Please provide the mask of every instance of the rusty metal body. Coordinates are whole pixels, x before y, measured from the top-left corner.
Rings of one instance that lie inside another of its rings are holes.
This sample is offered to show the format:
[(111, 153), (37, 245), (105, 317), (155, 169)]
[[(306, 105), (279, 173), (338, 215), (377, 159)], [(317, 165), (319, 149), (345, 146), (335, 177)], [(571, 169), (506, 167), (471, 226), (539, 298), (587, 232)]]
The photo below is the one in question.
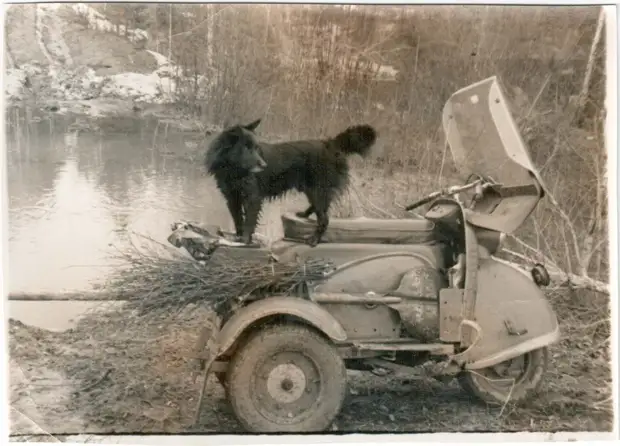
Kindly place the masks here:
[[(205, 355), (205, 340), (198, 341), (197, 357), (209, 363), (206, 372), (225, 373), (231, 359), (249, 336), (267, 326), (279, 323), (303, 324), (318, 332), (337, 350), (349, 368), (372, 370), (378, 367), (416, 375), (419, 366), (431, 363), (425, 370), (426, 375), (456, 375), (465, 371), (487, 369), (546, 347), (559, 339), (558, 321), (541, 289), (527, 273), (492, 256), (499, 249), (502, 233), (512, 233), (529, 216), (544, 194), (542, 183), (505, 108), (505, 101), (494, 77), (456, 92), (444, 109), (444, 125), (453, 154), (465, 166), (478, 165), (483, 175), (498, 175), (501, 184), (485, 182), (485, 191), (467, 204), (453, 193), (438, 194), (423, 218), (392, 220), (331, 220), (323, 242), (313, 248), (302, 241), (314, 228), (313, 222), (290, 215), (283, 215), (284, 237), (270, 246), (269, 253), (283, 263), (311, 258), (329, 259), (336, 267), (321, 283), (309, 283), (304, 292), (285, 297), (270, 297), (254, 301), (237, 310), (222, 323), (213, 348)], [(482, 144), (496, 146), (486, 165), (478, 160), (472, 147)]]

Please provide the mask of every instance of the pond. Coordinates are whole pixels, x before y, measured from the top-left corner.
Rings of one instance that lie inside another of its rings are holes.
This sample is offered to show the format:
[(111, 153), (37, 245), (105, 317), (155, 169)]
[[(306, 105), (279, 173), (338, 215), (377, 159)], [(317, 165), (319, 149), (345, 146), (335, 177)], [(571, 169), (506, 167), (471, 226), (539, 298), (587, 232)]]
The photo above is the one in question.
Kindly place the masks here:
[[(54, 294), (92, 290), (102, 286), (116, 265), (119, 251), (129, 239), (127, 232), (149, 237), (166, 244), (171, 223), (180, 219), (206, 222), (231, 229), (232, 225), (225, 203), (211, 178), (206, 175), (202, 163), (206, 141), (203, 133), (177, 131), (155, 119), (125, 118), (109, 118), (90, 122), (82, 118), (53, 115), (35, 116), (28, 111), (12, 110), (7, 113), (7, 155), (9, 210), (9, 293), (45, 293)], [(62, 316), (68, 303), (55, 302), (51, 305), (34, 302), (13, 302), (10, 309), (10, 316), (23, 319), (32, 311), (40, 312), (43, 307), (54, 307), (53, 313)], [(258, 231), (271, 236), (278, 236), (280, 205), (272, 204), (267, 207)], [(47, 318), (30, 316), (30, 322), (38, 324)]]

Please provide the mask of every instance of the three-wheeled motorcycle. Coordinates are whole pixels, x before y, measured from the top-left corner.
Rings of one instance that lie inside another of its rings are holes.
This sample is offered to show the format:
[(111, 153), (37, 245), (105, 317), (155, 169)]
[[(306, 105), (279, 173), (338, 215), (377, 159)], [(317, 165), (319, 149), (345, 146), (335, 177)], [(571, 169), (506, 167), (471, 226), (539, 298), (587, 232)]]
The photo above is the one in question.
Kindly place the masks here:
[(306, 432), (327, 430), (341, 409), (347, 390), (347, 369), (378, 370), (407, 375), (423, 372), (438, 379), (456, 377), (464, 390), (488, 403), (518, 402), (529, 398), (542, 381), (547, 366), (548, 346), (559, 339), (559, 323), (541, 288), (549, 284), (549, 275), (540, 264), (528, 272), (495, 257), (505, 236), (520, 228), (544, 195), (544, 187), (510, 113), (498, 80), (494, 76), (453, 93), (443, 109), (443, 128), (456, 165), (466, 179), (464, 184), (440, 190), (407, 207), (408, 211), (430, 204), (423, 218), (389, 219), (332, 219), (321, 244), (311, 247), (303, 241), (314, 229), (315, 221), (282, 214), (284, 236), (269, 248), (282, 262), (316, 258), (329, 259), (335, 267), (320, 283), (309, 283), (292, 295), (268, 297), (248, 303), (224, 319), (211, 338), (204, 333), (199, 337), (197, 355), (207, 378), (212, 372), (218, 378), (239, 421), (251, 432)]

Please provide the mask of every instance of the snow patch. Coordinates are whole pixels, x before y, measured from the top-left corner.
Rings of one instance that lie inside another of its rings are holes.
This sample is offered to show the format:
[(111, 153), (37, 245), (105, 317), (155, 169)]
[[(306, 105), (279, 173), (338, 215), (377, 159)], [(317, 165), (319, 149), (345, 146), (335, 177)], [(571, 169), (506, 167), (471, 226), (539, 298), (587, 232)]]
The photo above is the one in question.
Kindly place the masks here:
[(65, 65), (74, 65), (68, 48), (61, 34), (62, 25), (56, 12), (62, 4), (36, 4), (37, 14), (35, 25), (35, 32), (38, 39), (41, 49), (51, 63), (59, 63)]
[(179, 67), (171, 62), (167, 57), (155, 51), (147, 50), (155, 59), (159, 67), (155, 71), (159, 77), (164, 78), (172, 78), (179, 73)]
[(171, 101), (170, 93), (173, 93), (170, 88), (166, 92), (162, 85), (161, 79), (155, 72), (147, 75), (138, 73), (129, 72), (115, 75), (109, 77), (109, 82), (102, 89), (102, 94), (108, 96), (131, 98), (135, 100), (153, 103), (163, 103)]
[(19, 69), (9, 69), (5, 72), (4, 81), (4, 86), (5, 94), (7, 99), (21, 99), (23, 94), (23, 90), (26, 79), (26, 74), (23, 70)]
[(381, 65), (377, 67), (377, 65), (373, 64), (377, 74), (376, 79), (380, 81), (394, 81), (398, 75), (399, 71), (388, 65)]
[(29, 77), (40, 74), (42, 70), (40, 67), (28, 64), (24, 64), (19, 68), (12, 68), (6, 70), (4, 78), (4, 88), (6, 99), (12, 100), (17, 100), (22, 98), (24, 93), (24, 88), (26, 88), (26, 84)]
[[(374, 62), (371, 62), (369, 66), (369, 70), (374, 76), (374, 80), (379, 81), (395, 81), (400, 71), (389, 65), (381, 65)], [(316, 58), (305, 58), (301, 60), (302, 67), (307, 67), (307, 69), (317, 69), (320, 61)], [(340, 59), (333, 63), (334, 67), (343, 71), (349, 70), (344, 59)], [(290, 63), (294, 59), (290, 59), (286, 62)]]
[(38, 74), (44, 74), (45, 94), (42, 90), (37, 93), (52, 99), (63, 101), (79, 101), (100, 98), (109, 98), (128, 99), (155, 104), (163, 104), (173, 102), (176, 91), (176, 84), (173, 79), (163, 78), (156, 72), (145, 74), (129, 72), (108, 76), (98, 76), (92, 68), (86, 67), (75, 68), (52, 66), (44, 73), (41, 68), (26, 64), (18, 69), (8, 69), (4, 77), (4, 88), (7, 101), (24, 99), (25, 87), (28, 77)]
[[(156, 70), (149, 74), (129, 72), (99, 77), (92, 68), (72, 66), (69, 50), (57, 43), (55, 47), (49, 42), (43, 42), (45, 38), (54, 40), (61, 26), (55, 11), (62, 7), (69, 8), (87, 19), (90, 27), (102, 31), (116, 31), (116, 27), (99, 12), (85, 3), (76, 4), (38, 4), (37, 8), (41, 9), (37, 31), (42, 49), (48, 57), (50, 65), (44, 69), (27, 65), (7, 70), (5, 77), (5, 93), (8, 100), (19, 100), (24, 98), (25, 88), (30, 74), (40, 74), (39, 79), (34, 78), (37, 96), (54, 100), (81, 103), (87, 101), (109, 99), (125, 99), (153, 104), (162, 104), (174, 102), (177, 98), (177, 91), (181, 88), (188, 88), (200, 98), (204, 98), (210, 85), (209, 77), (201, 75), (196, 78), (183, 78), (183, 70), (163, 55), (154, 51), (147, 50), (154, 58), (158, 66)], [(141, 29), (127, 30), (128, 39), (135, 41), (148, 38), (148, 34)], [(48, 23), (42, 22), (44, 16)], [(50, 54), (48, 49), (55, 54)]]
[(170, 65), (170, 60), (165, 56), (160, 53), (151, 50), (147, 50), (155, 59), (159, 67)]
[(79, 15), (86, 18), (91, 29), (109, 32), (116, 32), (117, 30), (122, 34), (126, 35), (129, 40), (135, 43), (149, 39), (148, 33), (144, 30), (138, 28), (134, 29), (130, 29), (123, 25), (115, 25), (102, 14), (87, 4), (83, 3), (76, 3), (71, 5), (71, 8)]

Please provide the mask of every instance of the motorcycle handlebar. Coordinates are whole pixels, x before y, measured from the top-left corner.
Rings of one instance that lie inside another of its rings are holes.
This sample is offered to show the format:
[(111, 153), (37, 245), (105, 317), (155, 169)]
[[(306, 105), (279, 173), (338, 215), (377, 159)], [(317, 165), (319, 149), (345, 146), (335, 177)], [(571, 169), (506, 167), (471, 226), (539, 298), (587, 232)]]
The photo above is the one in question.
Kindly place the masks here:
[(478, 186), (484, 189), (486, 186), (492, 184), (479, 179), (477, 180), (462, 186), (452, 186), (445, 190), (437, 191), (430, 194), (426, 197), (412, 204), (405, 207), (405, 211), (410, 211), (416, 208), (428, 203), (433, 200), (441, 196), (450, 196)]
[(440, 195), (434, 196), (430, 195), (406, 207), (405, 208), (406, 211), (410, 211), (416, 208), (428, 203)]

